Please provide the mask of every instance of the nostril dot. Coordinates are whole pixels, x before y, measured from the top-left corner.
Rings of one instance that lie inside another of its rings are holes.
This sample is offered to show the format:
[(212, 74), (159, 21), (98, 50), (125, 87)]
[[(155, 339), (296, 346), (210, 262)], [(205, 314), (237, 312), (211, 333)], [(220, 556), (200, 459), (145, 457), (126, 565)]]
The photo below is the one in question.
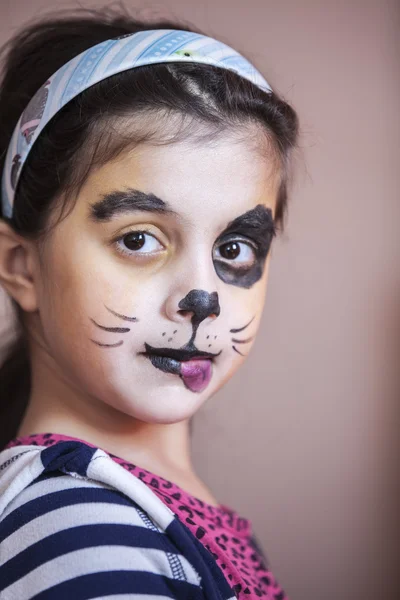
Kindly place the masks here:
[(178, 310), (179, 314), (183, 316), (187, 316), (188, 314), (192, 314), (193, 311), (183, 310)]

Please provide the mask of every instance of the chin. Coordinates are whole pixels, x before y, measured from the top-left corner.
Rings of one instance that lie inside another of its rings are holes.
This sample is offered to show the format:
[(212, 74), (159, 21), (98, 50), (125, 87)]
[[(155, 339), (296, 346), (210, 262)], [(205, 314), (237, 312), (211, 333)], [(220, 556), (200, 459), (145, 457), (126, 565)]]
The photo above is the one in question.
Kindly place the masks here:
[(180, 422), (191, 418), (209, 397), (210, 393), (195, 394), (181, 385), (163, 386), (155, 387), (151, 389), (147, 388), (142, 392), (136, 388), (134, 397), (130, 394), (125, 392), (114, 396), (115, 400), (114, 402), (107, 401), (107, 403), (126, 415), (143, 422), (151, 424), (171, 424)]

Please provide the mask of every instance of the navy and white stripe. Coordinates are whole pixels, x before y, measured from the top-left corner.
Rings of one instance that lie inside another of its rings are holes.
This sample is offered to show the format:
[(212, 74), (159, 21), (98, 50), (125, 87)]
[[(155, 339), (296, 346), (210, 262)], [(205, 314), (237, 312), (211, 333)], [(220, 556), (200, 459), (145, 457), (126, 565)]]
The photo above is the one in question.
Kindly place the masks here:
[(234, 600), (235, 594), (211, 554), (191, 532), (145, 483), (126, 470), (102, 450), (76, 441), (63, 441), (49, 447), (32, 445), (11, 447), (0, 452), (0, 600), (41, 600), (126, 599), (161, 600), (165, 599)]

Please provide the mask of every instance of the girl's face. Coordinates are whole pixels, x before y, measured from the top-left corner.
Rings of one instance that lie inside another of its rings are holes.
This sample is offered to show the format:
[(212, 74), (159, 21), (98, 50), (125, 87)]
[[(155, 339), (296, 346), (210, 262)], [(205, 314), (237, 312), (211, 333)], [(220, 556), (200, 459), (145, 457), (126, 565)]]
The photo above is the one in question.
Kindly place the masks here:
[(113, 407), (117, 411), (145, 422), (172, 423), (187, 419), (233, 375), (248, 355), (258, 329), (264, 301), (274, 223), (276, 188), (270, 167), (250, 143), (226, 137), (214, 142), (213, 147), (182, 143), (158, 147), (145, 144), (92, 172), (82, 189), (72, 212), (54, 228), (44, 255), (45, 273), (38, 291), (40, 322), (39, 334), (51, 375), (61, 383), (66, 393), (95, 403), (96, 410)]

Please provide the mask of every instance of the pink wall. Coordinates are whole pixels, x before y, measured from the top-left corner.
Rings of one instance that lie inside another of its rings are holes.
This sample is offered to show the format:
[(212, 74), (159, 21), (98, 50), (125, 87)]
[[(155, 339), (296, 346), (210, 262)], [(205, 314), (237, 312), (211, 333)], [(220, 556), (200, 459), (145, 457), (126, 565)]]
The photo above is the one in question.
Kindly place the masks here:
[[(286, 235), (275, 243), (262, 328), (249, 360), (221, 392), (208, 401), (195, 419), (194, 458), (200, 473), (218, 497), (252, 519), (257, 534), (269, 555), (275, 574), (293, 600), (345, 600), (394, 599), (395, 535), (398, 523), (398, 424), (399, 406), (400, 305), (399, 96), (399, 31), (400, 9), (395, 0), (317, 2), (311, 0), (276, 2), (265, 0), (237, 2), (230, 0), (171, 0), (142, 11), (141, 15), (171, 15), (188, 20), (246, 54), (297, 109), (302, 122), (304, 163), (294, 192)], [(78, 4), (39, 0), (0, 1), (0, 41), (5, 41), (15, 27), (51, 6), (70, 7)], [(125, 0), (126, 6), (150, 6)], [(86, 1), (83, 6), (99, 6), (103, 3)]]

